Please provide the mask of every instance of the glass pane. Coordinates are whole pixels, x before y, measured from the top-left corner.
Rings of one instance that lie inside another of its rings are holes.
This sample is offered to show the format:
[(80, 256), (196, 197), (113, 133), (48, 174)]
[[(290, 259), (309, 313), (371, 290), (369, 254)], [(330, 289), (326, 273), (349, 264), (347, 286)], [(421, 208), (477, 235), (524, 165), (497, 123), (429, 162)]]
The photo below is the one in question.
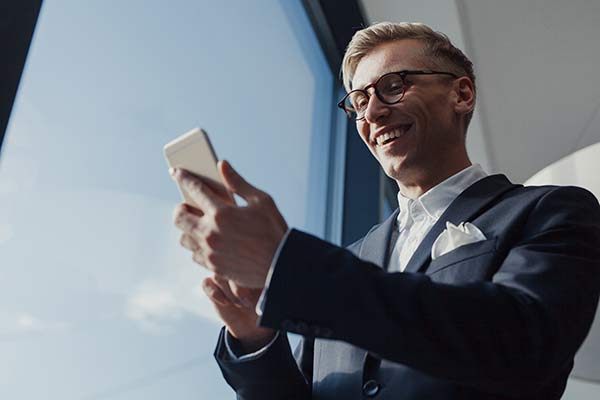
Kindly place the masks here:
[(326, 180), (333, 79), (300, 2), (279, 0), (247, 1), (94, 1), (57, 0), (44, 2), (0, 161), (0, 278), (3, 283), (0, 298), (0, 397), (26, 399), (208, 399), (233, 398), (212, 357), (220, 324), (199, 284), (206, 274), (178, 244), (179, 232), (171, 225), (172, 210), (180, 197), (168, 173), (161, 146), (196, 125), (207, 129), (219, 157), (228, 159), (249, 181), (272, 194), (290, 225), (323, 236), (325, 229)]

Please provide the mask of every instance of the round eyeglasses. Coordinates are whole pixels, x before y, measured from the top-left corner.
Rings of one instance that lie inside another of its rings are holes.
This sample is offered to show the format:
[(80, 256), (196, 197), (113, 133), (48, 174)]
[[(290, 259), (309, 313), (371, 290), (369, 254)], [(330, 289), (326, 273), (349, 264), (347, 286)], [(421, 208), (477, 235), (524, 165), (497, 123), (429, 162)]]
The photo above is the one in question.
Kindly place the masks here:
[(384, 74), (373, 83), (368, 85), (362, 89), (356, 89), (351, 91), (337, 104), (339, 108), (343, 109), (349, 119), (359, 120), (363, 119), (368, 106), (371, 95), (368, 90), (373, 87), (375, 94), (380, 101), (389, 105), (395, 104), (401, 101), (405, 93), (407, 85), (406, 78), (407, 75), (432, 75), (437, 74), (448, 75), (458, 79), (458, 77), (455, 73), (430, 70), (404, 70), (397, 72), (393, 72)]

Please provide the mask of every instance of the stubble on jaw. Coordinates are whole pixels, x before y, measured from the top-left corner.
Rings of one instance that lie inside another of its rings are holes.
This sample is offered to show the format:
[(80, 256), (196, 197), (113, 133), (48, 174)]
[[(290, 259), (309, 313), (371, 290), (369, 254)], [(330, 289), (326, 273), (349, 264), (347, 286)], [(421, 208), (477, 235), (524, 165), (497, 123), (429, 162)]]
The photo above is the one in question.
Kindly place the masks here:
[(454, 154), (458, 156), (441, 159), (432, 159), (424, 163), (422, 157), (418, 160), (407, 157), (402, 160), (394, 160), (390, 157), (386, 163), (381, 163), (382, 159), (378, 155), (376, 158), (387, 176), (396, 181), (399, 190), (407, 197), (412, 198), (416, 198), (438, 184), (472, 164), (464, 148), (458, 149), (448, 149), (445, 153), (449, 155)]

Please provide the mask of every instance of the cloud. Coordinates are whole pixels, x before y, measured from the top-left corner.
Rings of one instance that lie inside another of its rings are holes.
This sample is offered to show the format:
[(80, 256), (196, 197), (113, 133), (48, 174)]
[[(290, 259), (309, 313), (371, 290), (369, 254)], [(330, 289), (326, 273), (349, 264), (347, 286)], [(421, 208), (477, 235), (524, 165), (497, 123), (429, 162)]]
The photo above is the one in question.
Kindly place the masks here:
[(134, 321), (143, 331), (154, 334), (168, 334), (176, 329), (177, 324), (188, 318), (202, 318), (218, 325), (222, 324), (212, 304), (203, 291), (201, 281), (211, 273), (193, 262), (189, 251), (183, 249), (179, 242), (180, 231), (174, 227), (171, 218), (173, 205), (161, 201), (156, 204), (156, 211), (153, 215), (164, 215), (159, 224), (151, 229), (155, 232), (162, 232), (162, 237), (156, 239), (160, 251), (154, 253), (151, 260), (146, 260), (146, 267), (142, 276), (138, 281), (130, 286), (124, 308), (124, 314), (129, 320)]
[(66, 331), (70, 328), (67, 323), (55, 321), (45, 320), (27, 312), (12, 312), (0, 311), (0, 336), (13, 336), (25, 334), (46, 333), (61, 333)]
[(128, 300), (126, 307), (126, 314), (128, 318), (139, 323), (141, 328), (147, 332), (156, 333), (165, 333), (169, 331), (167, 322), (173, 322), (181, 319), (184, 313), (184, 309), (177, 297), (172, 287), (169, 287), (156, 281), (146, 280), (140, 284), (133, 295)]
[[(25, 239), (0, 223), (0, 238), (14, 235), (19, 238), (10, 249), (20, 259), (25, 258), (23, 265), (40, 261), (39, 254), (44, 254), (44, 262), (56, 268), (41, 271), (41, 278), (30, 284), (37, 294), (35, 300), (47, 307), (48, 303), (55, 304), (63, 310), (60, 318), (71, 322), (76, 329), (82, 314), (88, 308), (95, 310), (88, 318), (95, 321), (105, 315), (118, 319), (125, 319), (149, 334), (167, 334), (181, 328), (181, 324), (199, 318), (220, 325), (220, 320), (201, 288), (202, 279), (210, 273), (193, 262), (190, 253), (179, 244), (180, 231), (173, 226), (172, 217), (173, 202), (138, 194), (88, 189), (80, 191), (44, 193), (44, 210), (30, 206), (36, 201), (31, 197), (18, 204), (19, 214), (7, 214), (2, 221), (17, 215), (27, 215), (29, 223), (20, 227), (26, 230), (28, 226), (52, 227), (52, 235), (45, 230), (34, 232), (33, 238), (40, 243), (38, 251), (21, 255), (19, 249), (29, 249), (30, 235)], [(21, 317), (20, 329), (37, 329), (44, 325), (32, 316), (30, 320)], [(12, 325), (11, 332), (17, 328), (16, 318), (13, 314), (3, 326)], [(18, 268), (14, 275), (28, 282), (29, 276)], [(84, 304), (74, 299), (84, 294), (88, 300)], [(48, 287), (48, 280), (54, 283)]]
[(149, 333), (160, 334), (167, 334), (171, 332), (177, 322), (187, 317), (202, 317), (218, 324), (221, 323), (212, 305), (202, 290), (201, 282), (206, 273), (186, 263), (170, 269), (162, 276), (146, 278), (139, 284), (128, 298), (125, 307), (125, 314), (127, 318), (138, 323), (141, 329)]

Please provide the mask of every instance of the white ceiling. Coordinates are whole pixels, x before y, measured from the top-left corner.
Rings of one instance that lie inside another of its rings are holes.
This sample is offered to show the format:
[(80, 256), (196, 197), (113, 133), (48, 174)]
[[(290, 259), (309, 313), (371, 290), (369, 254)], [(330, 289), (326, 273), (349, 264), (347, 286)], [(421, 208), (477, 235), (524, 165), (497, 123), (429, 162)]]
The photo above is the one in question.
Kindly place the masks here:
[(446, 34), (469, 55), (475, 64), (478, 83), (478, 108), (469, 132), (469, 148), (472, 160), (483, 164), (489, 172), (504, 172), (515, 182), (522, 182), (546, 166), (578, 149), (600, 141), (600, 87), (597, 67), (600, 63), (600, 0), (506, 0), (502, 1), (462, 0), (362, 0), (365, 14), (369, 21), (414, 21), (423, 22)]

